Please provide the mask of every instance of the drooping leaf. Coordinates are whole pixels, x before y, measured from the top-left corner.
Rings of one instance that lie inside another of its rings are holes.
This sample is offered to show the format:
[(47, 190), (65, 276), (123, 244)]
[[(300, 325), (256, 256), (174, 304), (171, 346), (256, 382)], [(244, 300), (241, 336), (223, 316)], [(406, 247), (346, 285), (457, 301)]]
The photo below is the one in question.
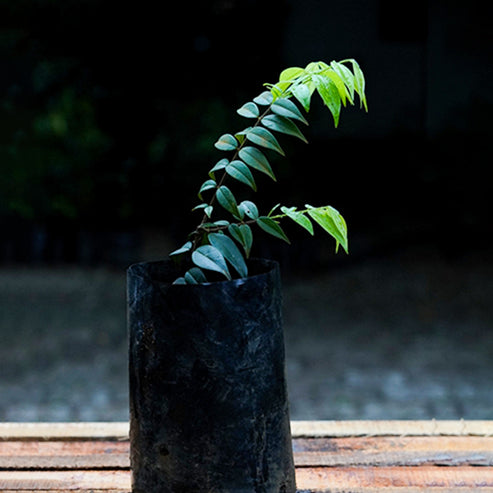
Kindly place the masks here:
[(231, 279), (231, 275), (229, 271), (223, 255), (218, 249), (211, 245), (204, 245), (197, 248), (192, 254), (192, 261), (196, 266), (207, 270), (211, 270), (223, 274), (227, 279)]
[(348, 253), (348, 248), (347, 227), (344, 219), (337, 210), (330, 206), (315, 208), (307, 204), (308, 212), (309, 216), (335, 239), (338, 245), (342, 245), (343, 249)]
[(259, 115), (259, 110), (258, 106), (254, 103), (253, 102), (250, 102), (246, 103), (240, 108), (237, 111), (238, 114), (246, 118), (257, 118)]
[(267, 159), (263, 153), (258, 149), (252, 146), (248, 146), (242, 148), (239, 152), (239, 156), (247, 165), (266, 174), (276, 181), (273, 171)]
[(294, 96), (300, 103), (307, 112), (308, 112), (310, 108), (311, 96), (311, 92), (309, 86), (306, 84), (299, 84), (292, 87), (291, 91)]
[(193, 246), (192, 242), (191, 241), (187, 241), (183, 246), (176, 250), (170, 253), (169, 256), (173, 256), (182, 254), (187, 252), (191, 250)]
[(216, 181), (212, 179), (206, 181), (202, 184), (198, 193), (198, 197), (202, 200), (203, 199), (202, 194), (203, 192), (211, 189), (215, 189), (217, 185)]
[(256, 184), (253, 176), (250, 170), (246, 164), (242, 161), (238, 160), (233, 160), (225, 169), (226, 173), (237, 180), (251, 187), (255, 192), (257, 189)]
[(293, 102), (286, 98), (280, 98), (273, 103), (271, 107), (272, 112), (278, 115), (297, 120), (302, 122), (306, 125), (308, 125), (308, 121), (304, 117), (298, 108)]
[(285, 155), (276, 138), (270, 131), (264, 128), (260, 127), (253, 127), (247, 134), (247, 139), (256, 144), (262, 147), (274, 150), (283, 156)]
[(288, 207), (281, 207), (281, 211), (285, 214), (296, 223), (304, 228), (312, 235), (314, 234), (313, 226), (309, 218), (300, 211), (296, 211), (296, 207), (286, 208)]
[(240, 217), (239, 210), (238, 212), (237, 202), (233, 194), (229, 188), (223, 185), (216, 191), (216, 197), (220, 205), (225, 209), (236, 217)]
[(215, 144), (214, 144), (216, 148), (222, 151), (230, 151), (235, 150), (238, 146), (238, 142), (236, 138), (232, 135), (230, 134), (223, 134), (218, 140)]
[(291, 67), (282, 71), (279, 78), (280, 81), (291, 81), (297, 78), (305, 72), (306, 71), (302, 68), (298, 67)]
[(343, 81), (345, 85), (349, 92), (351, 102), (353, 105), (354, 93), (354, 77), (350, 69), (341, 63), (332, 61), (330, 66)]
[(262, 216), (257, 219), (257, 223), (261, 229), (270, 234), (289, 243), (290, 242), (286, 235), (279, 224), (274, 220), (266, 216)]
[(331, 69), (326, 69), (328, 70), (323, 71), (321, 75), (329, 78), (336, 87), (339, 93), (340, 98), (343, 105), (346, 106), (346, 99), (349, 98), (351, 103), (352, 103), (351, 99), (349, 95), (348, 90), (345, 85), (343, 80), (341, 78), (335, 71)]
[(211, 179), (215, 179), (215, 172), (219, 171), (225, 168), (229, 161), (227, 158), (222, 158), (224, 159), (219, 160), (214, 166), (208, 173)]
[(243, 256), (232, 239), (224, 234), (218, 233), (212, 233), (208, 235), (209, 242), (216, 248), (238, 273), (242, 277), (248, 277), (248, 270)]
[(247, 200), (245, 200), (240, 203), (238, 207), (240, 211), (244, 213), (244, 215), (245, 215), (251, 219), (256, 220), (259, 216), (258, 209), (256, 205), (256, 204), (251, 201)]
[(261, 121), (263, 125), (271, 130), (277, 131), (283, 133), (294, 136), (302, 140), (303, 142), (308, 143), (307, 139), (304, 136), (296, 125), (289, 118), (278, 115), (271, 115), (264, 116)]
[(207, 279), (205, 275), (201, 269), (197, 267), (193, 267), (190, 269), (185, 273), (184, 278), (187, 284), (196, 284), (203, 283), (207, 282)]
[(269, 91), (265, 91), (253, 99), (254, 102), (258, 104), (263, 106), (267, 106), (271, 104), (273, 99), (272, 93)]
[(249, 225), (245, 224), (232, 224), (228, 227), (228, 231), (232, 237), (240, 243), (244, 250), (247, 258), (248, 258), (250, 254), (253, 241), (253, 236), (252, 231)]
[(320, 75), (314, 75), (312, 79), (316, 87), (317, 91), (320, 95), (325, 104), (329, 109), (333, 116), (335, 128), (336, 126), (337, 128), (339, 121), (341, 106), (341, 101), (340, 97), (339, 92), (336, 86), (328, 77)]

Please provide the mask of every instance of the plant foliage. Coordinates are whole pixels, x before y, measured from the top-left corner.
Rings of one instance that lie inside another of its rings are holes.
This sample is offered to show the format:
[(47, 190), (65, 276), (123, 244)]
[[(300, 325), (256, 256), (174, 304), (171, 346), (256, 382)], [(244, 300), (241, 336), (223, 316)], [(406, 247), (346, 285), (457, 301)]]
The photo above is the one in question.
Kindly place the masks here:
[[(307, 141), (299, 127), (308, 123), (302, 111), (309, 112), (312, 96), (317, 93), (332, 115), (335, 127), (339, 124), (341, 107), (355, 104), (355, 96), (359, 96), (360, 106), (367, 111), (364, 75), (357, 62), (351, 58), (337, 63), (311, 62), (305, 68), (291, 67), (281, 72), (278, 83), (265, 85), (268, 89), (236, 111), (239, 115), (249, 120), (251, 125), (233, 135), (228, 133), (221, 136), (215, 144), (217, 150), (228, 153), (209, 170), (208, 177), (199, 187), (198, 198), (202, 201), (193, 209), (203, 211), (202, 220), (183, 246), (169, 255), (174, 257), (186, 255), (190, 257), (193, 266), (181, 277), (176, 280), (176, 284), (194, 284), (207, 282), (205, 271), (218, 272), (227, 279), (248, 277), (247, 260), (251, 251), (253, 239), (253, 229), (257, 227), (266, 233), (290, 243), (280, 223), (286, 217), (314, 235), (314, 222), (335, 239), (337, 251), (340, 246), (348, 253), (347, 225), (343, 217), (336, 209), (330, 206), (315, 207), (307, 205), (302, 209), (277, 205), (266, 215), (260, 214), (256, 204), (249, 200), (239, 201), (225, 183), (229, 180), (235, 180), (256, 192), (257, 188), (254, 173), (260, 172), (277, 181), (268, 159), (268, 152), (272, 151), (284, 156), (284, 152), (275, 134), (283, 134), (295, 137), (306, 143)], [(230, 215), (229, 219), (213, 220), (217, 209), (225, 211)]]

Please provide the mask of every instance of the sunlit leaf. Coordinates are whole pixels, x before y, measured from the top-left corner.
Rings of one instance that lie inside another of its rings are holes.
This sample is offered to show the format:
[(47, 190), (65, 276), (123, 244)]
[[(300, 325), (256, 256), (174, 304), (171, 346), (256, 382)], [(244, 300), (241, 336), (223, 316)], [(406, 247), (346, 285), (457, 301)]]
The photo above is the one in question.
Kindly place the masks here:
[(310, 108), (311, 94), (310, 87), (306, 84), (299, 84), (292, 87), (291, 91), (294, 96), (300, 103), (307, 112), (308, 112)]
[(308, 213), (313, 220), (318, 224), (336, 240), (337, 244), (342, 246), (344, 250), (348, 253), (348, 248), (347, 227), (344, 219), (337, 210), (330, 206), (315, 208), (311, 206), (307, 205)]
[(243, 256), (232, 239), (224, 234), (218, 233), (212, 233), (208, 235), (209, 242), (216, 248), (238, 273), (242, 277), (247, 277), (248, 273), (248, 270)]
[(333, 116), (335, 128), (336, 126), (337, 128), (339, 121), (341, 106), (341, 101), (340, 97), (339, 92), (336, 86), (328, 77), (321, 75), (314, 75), (312, 79), (315, 85), (317, 90), (325, 104), (329, 109)]
[(230, 274), (224, 257), (218, 249), (211, 245), (204, 245), (197, 248), (192, 254), (192, 260), (195, 265), (201, 268), (218, 272), (224, 275), (227, 279), (231, 279), (231, 274)]
[(281, 211), (285, 214), (296, 223), (304, 228), (312, 235), (314, 234), (313, 226), (309, 218), (304, 215), (303, 212), (297, 211), (295, 207), (288, 208), (286, 207), (281, 207)]

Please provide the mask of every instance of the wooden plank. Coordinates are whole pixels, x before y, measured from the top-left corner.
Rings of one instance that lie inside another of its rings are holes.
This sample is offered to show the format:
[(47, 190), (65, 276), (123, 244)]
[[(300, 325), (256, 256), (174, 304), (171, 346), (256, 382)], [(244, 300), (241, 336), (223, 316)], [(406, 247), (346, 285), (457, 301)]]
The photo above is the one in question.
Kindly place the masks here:
[(307, 439), (299, 438), (293, 440), (294, 457), (296, 466), (345, 466), (354, 465), (393, 466), (440, 465), (456, 466), (460, 465), (481, 466), (493, 466), (493, 437), (457, 437), (442, 436), (438, 437), (403, 437), (327, 438)]
[(397, 420), (385, 421), (371, 421), (358, 420), (354, 421), (291, 421), (292, 437), (328, 437), (373, 436), (493, 436), (493, 421), (465, 420), (437, 420), (401, 421)]
[[(493, 436), (493, 420), (487, 421), (469, 421), (465, 420), (449, 421), (432, 420), (428, 421), (357, 421), (291, 421), (292, 437), (334, 437), (357, 436)], [(91, 423), (0, 423), (0, 440), (60, 440), (87, 439), (100, 440), (116, 439), (123, 440), (128, 439), (129, 422), (93, 422)]]
[[(335, 492), (368, 493), (372, 491), (393, 491), (403, 493), (414, 491), (464, 492), (466, 488), (483, 493), (493, 492), (493, 468), (476, 468), (475, 467), (393, 467), (298, 468), (296, 474), (298, 490), (306, 492)], [(14, 472), (0, 471), (0, 491), (59, 491), (87, 490), (91, 491), (106, 490), (124, 492), (130, 491), (130, 471), (124, 471), (18, 471)]]
[[(297, 438), (293, 440), (294, 458), (297, 467), (324, 466), (377, 465), (388, 466), (409, 465), (450, 465), (493, 466), (493, 437), (441, 437), (362, 437), (305, 439)], [(92, 469), (129, 468), (129, 441), (5, 441), (0, 443), (0, 469)]]
[(478, 468), (466, 466), (446, 467), (420, 466), (422, 467), (352, 467), (330, 468), (299, 468), (295, 471), (298, 488), (304, 490), (322, 492), (349, 491), (353, 493), (367, 493), (369, 488), (380, 491), (386, 491), (407, 492), (407, 488), (420, 488), (424, 491), (442, 491), (445, 487), (449, 491), (465, 491), (466, 487), (473, 491), (483, 492), (485, 488), (493, 488), (493, 468)]

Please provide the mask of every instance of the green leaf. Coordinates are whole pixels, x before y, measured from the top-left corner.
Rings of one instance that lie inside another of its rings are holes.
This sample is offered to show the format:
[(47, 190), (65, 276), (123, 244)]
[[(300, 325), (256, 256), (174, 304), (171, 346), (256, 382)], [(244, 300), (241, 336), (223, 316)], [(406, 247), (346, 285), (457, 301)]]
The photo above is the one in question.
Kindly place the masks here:
[(226, 173), (237, 180), (251, 187), (255, 192), (257, 189), (256, 184), (253, 176), (250, 170), (246, 164), (242, 161), (238, 160), (233, 160), (225, 169)]
[(282, 71), (279, 78), (280, 81), (293, 81), (305, 72), (306, 71), (302, 68), (298, 67), (291, 67)]
[(236, 217), (240, 217), (240, 213), (239, 213), (236, 200), (233, 194), (229, 189), (229, 188), (223, 185), (218, 189), (216, 193), (216, 197), (220, 205), (225, 209)]
[(197, 267), (193, 267), (187, 271), (184, 276), (184, 278), (187, 284), (196, 284), (203, 283), (207, 282), (207, 279), (201, 269)]
[(320, 75), (314, 75), (312, 78), (317, 90), (325, 104), (329, 109), (333, 116), (335, 128), (336, 126), (337, 128), (339, 121), (341, 106), (341, 101), (340, 97), (339, 92), (336, 86), (328, 77)]
[(250, 254), (253, 241), (253, 236), (252, 231), (249, 225), (245, 224), (232, 224), (228, 227), (228, 231), (234, 239), (238, 241), (242, 246), (244, 250), (247, 257), (248, 258)]
[(337, 244), (336, 251), (339, 244), (342, 245), (343, 249), (348, 253), (348, 248), (347, 227), (344, 219), (337, 210), (330, 206), (315, 208), (309, 205), (307, 205), (309, 216), (336, 240)]
[(191, 250), (193, 246), (192, 242), (190, 241), (188, 241), (180, 248), (170, 253), (169, 256), (173, 256), (182, 254), (187, 252)]
[(343, 105), (346, 106), (346, 99), (349, 98), (352, 104), (352, 101), (343, 80), (341, 78), (335, 71), (331, 69), (326, 69), (321, 75), (328, 77), (337, 88), (341, 100)]
[(244, 215), (245, 215), (251, 219), (256, 220), (259, 216), (258, 209), (255, 203), (251, 202), (252, 201), (245, 200), (240, 203), (238, 207), (240, 211), (244, 213)]
[(176, 285), (186, 285), (187, 283), (184, 277), (179, 277), (171, 284)]
[(204, 245), (197, 248), (192, 254), (192, 260), (195, 265), (201, 268), (214, 271), (223, 274), (229, 281), (231, 277), (223, 255), (218, 249), (211, 245)]
[(277, 131), (283, 133), (294, 136), (302, 140), (303, 142), (308, 143), (307, 139), (305, 137), (298, 128), (289, 118), (278, 115), (268, 115), (261, 119), (261, 122), (263, 125), (271, 130)]
[(258, 104), (263, 106), (267, 106), (271, 104), (273, 99), (272, 93), (269, 91), (264, 91), (258, 96), (253, 99), (254, 102)]
[(296, 223), (304, 228), (312, 235), (314, 234), (313, 226), (309, 218), (305, 216), (303, 212), (296, 210), (296, 207), (286, 208), (288, 207), (281, 207), (281, 211), (285, 214)]
[(220, 251), (223, 256), (232, 266), (238, 273), (243, 278), (248, 276), (248, 270), (243, 256), (232, 239), (221, 233), (212, 233), (208, 235), (209, 243)]
[(334, 71), (343, 81), (349, 92), (350, 97), (351, 101), (351, 104), (353, 104), (354, 94), (354, 77), (350, 69), (341, 63), (336, 62), (332, 61), (330, 66)]
[(249, 146), (247, 147), (243, 147), (239, 152), (239, 157), (248, 165), (253, 168), (266, 174), (276, 181), (273, 171), (267, 159), (263, 153), (258, 149), (254, 147)]
[(292, 87), (291, 91), (293, 95), (300, 103), (307, 112), (308, 112), (310, 108), (311, 94), (310, 87), (306, 84), (299, 84)]
[(286, 98), (280, 98), (273, 103), (271, 107), (272, 112), (281, 116), (282, 116), (300, 121), (307, 125), (308, 125), (308, 121), (304, 117), (298, 108), (293, 102)]
[(215, 172), (224, 169), (229, 162), (229, 160), (225, 158), (219, 160), (216, 164), (209, 172), (209, 176), (213, 179), (215, 179)]
[(257, 223), (261, 229), (270, 234), (289, 243), (291, 243), (287, 237), (279, 224), (274, 220), (266, 216), (262, 216), (257, 219)]
[(247, 134), (247, 139), (256, 144), (263, 147), (274, 150), (283, 156), (285, 155), (276, 138), (270, 131), (264, 128), (260, 127), (253, 127)]
[(217, 185), (216, 181), (212, 179), (205, 181), (202, 185), (198, 193), (198, 197), (202, 200), (203, 200), (202, 196), (202, 192), (212, 189), (215, 189)]
[(257, 118), (259, 115), (259, 110), (258, 106), (254, 103), (252, 102), (248, 102), (238, 109), (237, 112), (240, 116), (242, 116), (246, 118)]
[(232, 135), (230, 134), (223, 134), (218, 140), (215, 144), (214, 144), (217, 149), (224, 151), (228, 151), (235, 150), (238, 146), (238, 142), (236, 138)]

